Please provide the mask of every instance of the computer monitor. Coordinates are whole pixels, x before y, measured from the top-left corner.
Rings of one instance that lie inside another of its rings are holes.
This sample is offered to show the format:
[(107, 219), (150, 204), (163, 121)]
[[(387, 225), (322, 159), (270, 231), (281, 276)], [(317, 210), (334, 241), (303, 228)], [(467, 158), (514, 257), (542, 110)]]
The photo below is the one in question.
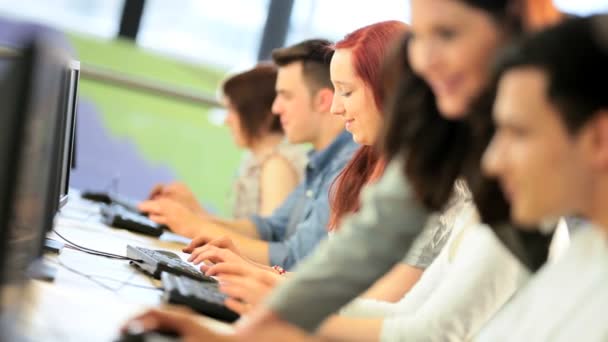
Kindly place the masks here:
[(56, 158), (60, 140), (57, 136), (60, 130), (61, 116), (62, 80), (69, 58), (65, 51), (58, 49), (53, 36), (41, 34), (34, 38), (13, 56), (0, 59), (0, 117), (0, 204), (0, 325), (4, 334), (11, 325), (11, 317), (18, 316), (30, 266), (39, 258), (41, 242), (54, 217), (57, 200), (49, 200), (59, 178)]
[(75, 131), (78, 103), (78, 86), (80, 74), (80, 61), (71, 60), (68, 65), (64, 77), (64, 91), (62, 105), (63, 116), (60, 149), (60, 171), (59, 194), (59, 209), (67, 203), (69, 187), (70, 173), (74, 160), (74, 151)]

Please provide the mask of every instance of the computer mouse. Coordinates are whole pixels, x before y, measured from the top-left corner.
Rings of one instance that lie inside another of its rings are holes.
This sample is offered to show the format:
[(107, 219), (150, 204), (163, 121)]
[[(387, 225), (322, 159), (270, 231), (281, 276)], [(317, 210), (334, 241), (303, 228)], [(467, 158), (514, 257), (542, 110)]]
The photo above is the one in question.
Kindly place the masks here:
[(149, 331), (147, 332), (143, 332), (129, 333), (129, 332), (122, 334), (120, 338), (114, 342), (174, 342), (181, 341), (181, 338), (177, 335), (173, 333), (160, 332), (156, 331)]

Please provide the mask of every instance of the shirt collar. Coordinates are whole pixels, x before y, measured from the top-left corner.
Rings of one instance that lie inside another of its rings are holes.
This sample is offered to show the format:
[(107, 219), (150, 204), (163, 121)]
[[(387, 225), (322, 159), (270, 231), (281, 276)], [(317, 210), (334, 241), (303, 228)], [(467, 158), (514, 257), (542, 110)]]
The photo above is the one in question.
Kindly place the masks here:
[(325, 167), (329, 163), (333, 156), (337, 153), (344, 147), (350, 143), (353, 143), (353, 139), (351, 134), (347, 131), (343, 130), (334, 140), (329, 146), (322, 150), (318, 151), (313, 150), (309, 152), (309, 158), (308, 169), (319, 169)]

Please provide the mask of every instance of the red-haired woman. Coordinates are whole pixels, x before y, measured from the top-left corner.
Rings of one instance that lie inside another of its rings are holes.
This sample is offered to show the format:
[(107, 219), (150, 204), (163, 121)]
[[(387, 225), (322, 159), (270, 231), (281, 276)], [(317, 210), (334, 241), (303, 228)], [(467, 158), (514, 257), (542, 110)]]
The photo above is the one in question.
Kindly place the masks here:
[[(331, 192), (331, 211), (328, 230), (332, 231), (337, 228), (342, 217), (359, 209), (359, 195), (364, 185), (373, 181), (383, 174), (385, 163), (375, 145), (378, 139), (383, 123), (382, 105), (384, 100), (385, 85), (381, 76), (383, 64), (392, 50), (393, 42), (405, 34), (408, 26), (398, 21), (387, 21), (370, 25), (356, 30), (334, 45), (335, 51), (331, 63), (330, 72), (335, 91), (331, 112), (344, 118), (346, 129), (352, 134), (354, 141), (362, 145), (333, 184)], [(242, 303), (257, 304), (279, 279), (277, 271), (267, 267), (253, 264), (224, 249), (218, 250), (217, 246), (224, 247), (230, 243), (223, 238), (204, 246), (192, 253), (191, 261), (197, 263), (207, 260), (219, 263), (212, 267), (202, 266), (209, 274), (222, 276), (228, 279), (221, 288), (229, 295), (240, 300), (228, 300), (227, 305), (235, 311), (244, 312), (251, 307)], [(363, 296), (385, 301), (397, 301), (414, 285), (435, 255), (422, 255), (422, 248), (415, 248), (408, 258), (374, 286)], [(438, 225), (437, 232), (443, 236), (448, 236), (444, 232), (450, 225)], [(436, 253), (441, 247), (441, 243), (436, 243), (436, 249), (423, 249), (428, 254)], [(251, 278), (257, 278), (259, 282), (252, 282)], [(230, 246), (231, 250), (236, 250), (235, 246)]]
[[(467, 114), (472, 99), (484, 91), (488, 77), (487, 67), (496, 51), (530, 24), (524, 20), (525, 9), (513, 7), (523, 2), (515, 0), (493, 1), (469, 0), (449, 1), (413, 0), (413, 22), (417, 31), (410, 41), (410, 46), (416, 45), (420, 61), (432, 64), (430, 71), (440, 71), (433, 62), (438, 58), (445, 62), (447, 58), (459, 72), (451, 74), (440, 82), (423, 84), (428, 91), (404, 93), (413, 99), (417, 111), (395, 111), (395, 118), (407, 117), (416, 127), (397, 125), (388, 128), (398, 133), (393, 138), (424, 131), (419, 137), (429, 141), (434, 150), (419, 151), (429, 146), (413, 146), (406, 141), (393, 150), (392, 155), (399, 153), (421, 152), (423, 158), (415, 165), (407, 163), (409, 172), (412, 166), (432, 166), (422, 174), (431, 186), (415, 189), (441, 193), (439, 206), (445, 205), (462, 170), (458, 166), (453, 174), (445, 171), (446, 167), (463, 160), (474, 152), (467, 150), (452, 157), (450, 147), (456, 147), (462, 135), (439, 134), (437, 121), (424, 120), (443, 115), (440, 120), (446, 120)], [(360, 215), (343, 223), (346, 227), (345, 234), (338, 234), (330, 243), (325, 245), (300, 268), (300, 274), (274, 294), (270, 300), (236, 329), (239, 340), (263, 339), (268, 340), (324, 340), (303, 338), (303, 332), (290, 327), (287, 322), (315, 331), (328, 314), (336, 310), (387, 269), (388, 264), (398, 261), (402, 251), (411, 245), (413, 238), (429, 216), (420, 214), (419, 207), (429, 207), (428, 200), (417, 192), (415, 199), (400, 177), (403, 166), (397, 161), (387, 169), (387, 176), (396, 176), (381, 181), (372, 196), (367, 197)], [(401, 324), (403, 335), (387, 335), (382, 329), (382, 320), (364, 320), (352, 321), (343, 332), (351, 334), (353, 340), (469, 340), (458, 337), (474, 333), (471, 329), (463, 329), (459, 323), (468, 323), (453, 312), (437, 312), (438, 305), (461, 302), (462, 292), (454, 289), (453, 283), (445, 281), (442, 290), (433, 292), (445, 294), (428, 301), (427, 309), (405, 317), (407, 324)], [(205, 337), (209, 340), (219, 341), (218, 336), (211, 340), (208, 331), (193, 331), (197, 324), (185, 324), (191, 331), (173, 322), (170, 313), (153, 312), (139, 318), (139, 321), (150, 322), (186, 336)], [(474, 284), (484, 284), (485, 280), (474, 279), (469, 272), (454, 271), (453, 276), (458, 276), (467, 291), (475, 290)], [(457, 330), (437, 327), (437, 317), (454, 326)], [(480, 251), (462, 248), (467, 252), (479, 259)], [(439, 135), (450, 139), (444, 144), (435, 142)], [(424, 317), (428, 318), (424, 324), (409, 324)], [(446, 248), (446, 257), (453, 257), (451, 248)], [(431, 118), (431, 109), (438, 114)], [(349, 340), (344, 335), (337, 340)], [(455, 127), (467, 129), (463, 124)], [(445, 334), (439, 339), (436, 334)], [(412, 213), (418, 216), (407, 217)]]

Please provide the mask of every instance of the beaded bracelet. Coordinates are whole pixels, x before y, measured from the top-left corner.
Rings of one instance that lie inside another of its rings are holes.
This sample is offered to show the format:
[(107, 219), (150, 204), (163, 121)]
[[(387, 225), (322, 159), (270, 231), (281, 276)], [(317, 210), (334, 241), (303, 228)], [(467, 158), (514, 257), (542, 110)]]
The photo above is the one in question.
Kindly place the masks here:
[(281, 276), (285, 274), (286, 272), (282, 267), (278, 265), (274, 265), (272, 268), (280, 275), (281, 275)]

